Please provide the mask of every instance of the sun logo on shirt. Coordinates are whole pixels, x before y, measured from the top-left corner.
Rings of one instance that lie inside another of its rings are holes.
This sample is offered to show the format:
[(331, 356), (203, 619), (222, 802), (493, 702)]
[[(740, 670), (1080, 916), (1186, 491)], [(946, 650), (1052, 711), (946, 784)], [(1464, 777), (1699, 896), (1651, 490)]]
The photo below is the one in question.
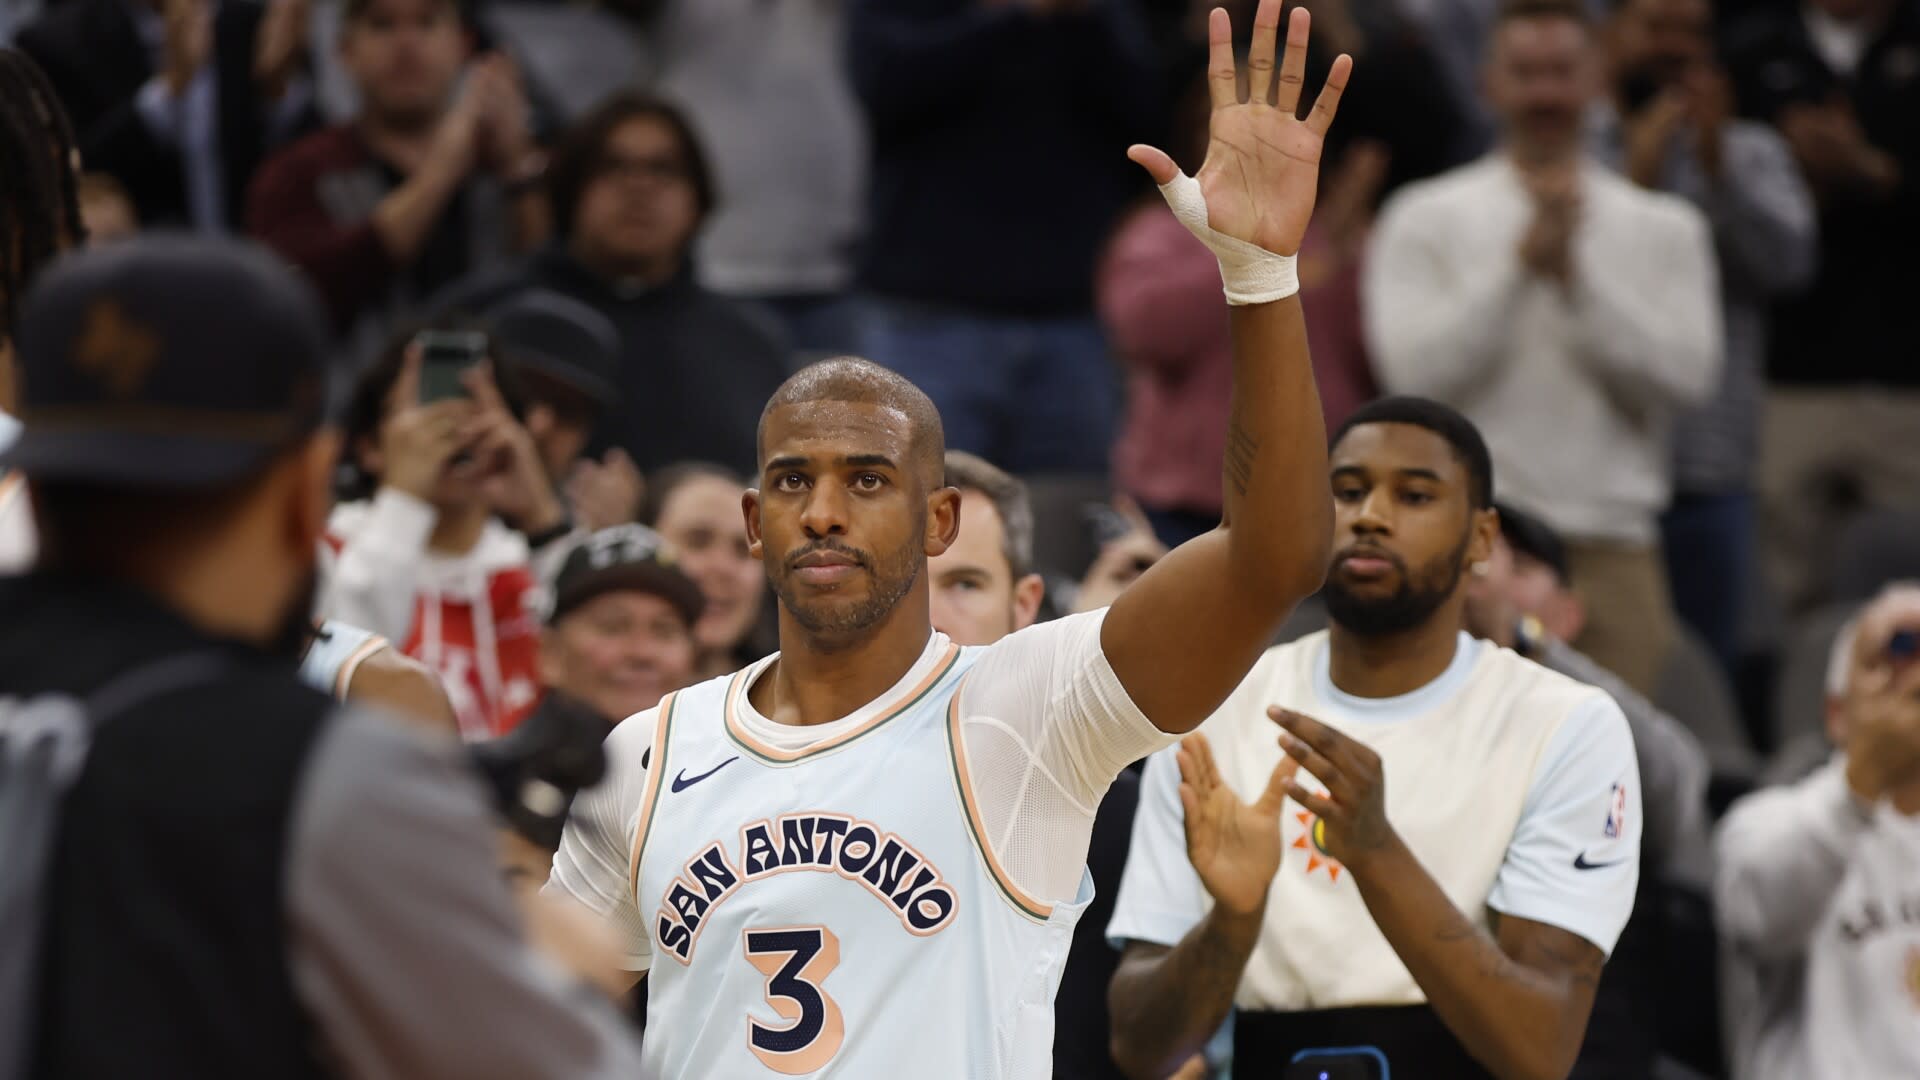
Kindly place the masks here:
[(1325, 844), (1325, 822), (1309, 812), (1301, 809), (1294, 816), (1304, 831), (1292, 841), (1291, 848), (1308, 851), (1306, 872), (1309, 876), (1324, 867), (1331, 881), (1337, 881), (1343, 868), (1339, 862), (1328, 854)]

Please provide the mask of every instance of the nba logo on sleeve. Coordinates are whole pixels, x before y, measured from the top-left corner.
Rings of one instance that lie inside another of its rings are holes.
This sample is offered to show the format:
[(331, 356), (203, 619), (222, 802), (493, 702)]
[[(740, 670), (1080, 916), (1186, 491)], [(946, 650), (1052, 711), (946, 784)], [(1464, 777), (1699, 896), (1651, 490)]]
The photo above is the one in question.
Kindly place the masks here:
[(1604, 836), (1609, 839), (1617, 839), (1625, 829), (1627, 810), (1627, 789), (1625, 784), (1616, 782), (1611, 787), (1608, 812), (1604, 824)]

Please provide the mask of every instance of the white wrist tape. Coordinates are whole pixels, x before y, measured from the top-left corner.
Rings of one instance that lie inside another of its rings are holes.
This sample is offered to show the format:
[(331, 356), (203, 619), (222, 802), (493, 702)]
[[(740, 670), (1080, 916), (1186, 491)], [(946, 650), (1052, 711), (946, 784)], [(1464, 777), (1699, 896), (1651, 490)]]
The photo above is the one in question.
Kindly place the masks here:
[(1208, 226), (1208, 211), (1199, 183), (1183, 172), (1158, 188), (1178, 220), (1217, 257), (1227, 302), (1232, 305), (1256, 304), (1278, 300), (1295, 294), (1299, 288), (1296, 270), (1296, 256), (1275, 254), (1248, 242), (1220, 234)]

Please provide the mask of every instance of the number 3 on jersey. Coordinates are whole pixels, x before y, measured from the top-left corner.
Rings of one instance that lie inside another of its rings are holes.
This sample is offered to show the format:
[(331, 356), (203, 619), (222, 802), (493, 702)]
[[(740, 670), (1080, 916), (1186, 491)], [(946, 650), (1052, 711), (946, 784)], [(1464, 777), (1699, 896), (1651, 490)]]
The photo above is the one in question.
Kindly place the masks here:
[(768, 1068), (786, 1075), (803, 1075), (821, 1069), (839, 1049), (845, 1036), (841, 1009), (820, 985), (839, 963), (839, 941), (831, 931), (818, 926), (746, 930), (743, 935), (746, 957), (766, 978), (765, 999), (779, 1017), (790, 1022), (786, 1027), (770, 1027), (749, 1016), (749, 1048)]

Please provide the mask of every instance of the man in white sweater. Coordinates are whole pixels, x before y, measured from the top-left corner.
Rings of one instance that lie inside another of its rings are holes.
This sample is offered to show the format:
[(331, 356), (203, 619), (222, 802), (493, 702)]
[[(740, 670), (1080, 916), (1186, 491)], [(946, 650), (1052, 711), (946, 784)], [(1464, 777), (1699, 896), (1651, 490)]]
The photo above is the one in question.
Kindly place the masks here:
[(1387, 392), (1424, 395), (1457, 406), (1484, 432), (1510, 500), (1547, 521), (1568, 540), (1574, 579), (1587, 600), (1590, 621), (1577, 646), (1644, 694), (1652, 690), (1675, 630), (1658, 544), (1657, 519), (1672, 493), (1669, 439), (1674, 414), (1711, 394), (1721, 366), (1722, 332), (1716, 271), (1708, 227), (1699, 212), (1679, 198), (1638, 188), (1585, 156), (1585, 114), (1600, 90), (1600, 51), (1585, 11), (1575, 0), (1508, 0), (1493, 34), (1486, 76), (1487, 94), (1503, 122), (1502, 145), (1478, 162), (1403, 189), (1384, 209), (1372, 240), (1363, 285), (1363, 316), (1379, 382)]
[(1727, 1011), (1737, 1080), (1920, 1076), (1920, 656), (1920, 585), (1901, 584), (1884, 591), (1841, 635), (1834, 666), (1844, 669), (1843, 691), (1829, 703), (1828, 731), (1839, 750), (1828, 764), (1801, 782), (1753, 794), (1733, 805), (1719, 830), (1715, 890), (1720, 927), (1728, 946)]

